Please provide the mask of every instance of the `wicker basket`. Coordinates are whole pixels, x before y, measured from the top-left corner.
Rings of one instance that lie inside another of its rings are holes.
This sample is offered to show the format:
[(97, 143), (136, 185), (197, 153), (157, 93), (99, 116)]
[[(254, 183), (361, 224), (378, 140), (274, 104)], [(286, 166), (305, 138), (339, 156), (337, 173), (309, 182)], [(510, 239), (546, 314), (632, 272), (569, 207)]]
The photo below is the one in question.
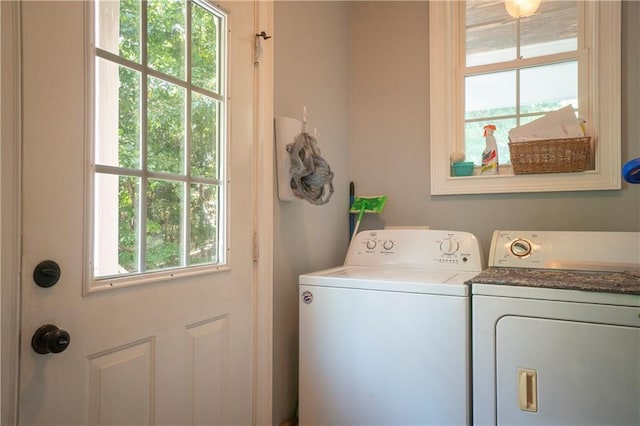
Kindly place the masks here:
[(578, 138), (552, 139), (518, 142), (509, 142), (510, 156), (514, 174), (531, 174), (577, 172), (584, 171), (589, 163), (589, 157), (591, 137), (582, 137)]

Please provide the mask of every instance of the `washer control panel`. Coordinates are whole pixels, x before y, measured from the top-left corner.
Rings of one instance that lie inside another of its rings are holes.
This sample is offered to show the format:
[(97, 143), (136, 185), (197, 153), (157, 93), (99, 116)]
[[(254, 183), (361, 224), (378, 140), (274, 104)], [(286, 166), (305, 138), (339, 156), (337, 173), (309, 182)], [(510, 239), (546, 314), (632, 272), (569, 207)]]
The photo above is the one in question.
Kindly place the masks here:
[(413, 268), (470, 271), (482, 271), (481, 251), (477, 239), (471, 233), (456, 231), (416, 229), (390, 229), (382, 230), (363, 231), (357, 234), (351, 243), (346, 258), (345, 264), (352, 266), (393, 266)]
[(602, 232), (580, 231), (508, 231), (498, 230), (493, 233), (488, 262), (488, 266), (495, 267), (541, 268), (548, 269), (592, 270), (634, 270), (640, 268), (640, 233), (634, 232)]

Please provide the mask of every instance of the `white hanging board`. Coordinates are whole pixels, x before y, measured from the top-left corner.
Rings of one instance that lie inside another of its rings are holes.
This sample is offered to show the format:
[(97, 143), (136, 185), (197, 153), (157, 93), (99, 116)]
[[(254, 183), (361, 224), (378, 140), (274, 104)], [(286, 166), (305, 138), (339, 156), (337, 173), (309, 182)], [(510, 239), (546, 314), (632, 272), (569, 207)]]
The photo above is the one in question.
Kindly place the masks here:
[(302, 132), (302, 121), (288, 117), (275, 117), (275, 124), (276, 158), (278, 187), (278, 196), (281, 201), (290, 201), (298, 199), (292, 192), (290, 184), (291, 179), (290, 172), (291, 163), (289, 154), (286, 149), (287, 144), (292, 144), (297, 136)]

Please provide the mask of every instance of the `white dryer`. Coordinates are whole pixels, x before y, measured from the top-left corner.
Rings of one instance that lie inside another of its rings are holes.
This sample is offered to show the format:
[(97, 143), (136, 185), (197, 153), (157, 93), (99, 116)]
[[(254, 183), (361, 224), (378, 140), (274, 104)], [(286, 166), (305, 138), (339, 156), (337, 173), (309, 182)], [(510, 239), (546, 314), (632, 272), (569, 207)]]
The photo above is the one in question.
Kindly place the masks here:
[(640, 425), (640, 233), (604, 232), (564, 232), (494, 231), (487, 268), (472, 281), (473, 424), (479, 425)]
[(465, 283), (482, 270), (481, 251), (476, 238), (472, 234), (453, 231), (402, 229), (363, 231), (354, 238), (343, 266), (300, 276), (299, 423), (303, 425), (462, 425), (470, 423), (470, 339), (469, 286)]

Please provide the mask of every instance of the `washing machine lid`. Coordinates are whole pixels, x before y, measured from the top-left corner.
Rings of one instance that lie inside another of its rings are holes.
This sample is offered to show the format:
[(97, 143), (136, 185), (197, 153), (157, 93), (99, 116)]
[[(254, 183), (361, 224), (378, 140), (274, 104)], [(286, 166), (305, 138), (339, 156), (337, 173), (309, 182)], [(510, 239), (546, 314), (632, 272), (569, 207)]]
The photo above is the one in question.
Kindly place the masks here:
[(350, 266), (342, 266), (299, 276), (299, 284), (304, 285), (341, 288), (402, 292), (453, 296), (468, 297), (470, 292), (469, 285), (465, 283), (471, 280), (478, 272), (473, 272), (442, 270), (433, 270), (402, 268)]

